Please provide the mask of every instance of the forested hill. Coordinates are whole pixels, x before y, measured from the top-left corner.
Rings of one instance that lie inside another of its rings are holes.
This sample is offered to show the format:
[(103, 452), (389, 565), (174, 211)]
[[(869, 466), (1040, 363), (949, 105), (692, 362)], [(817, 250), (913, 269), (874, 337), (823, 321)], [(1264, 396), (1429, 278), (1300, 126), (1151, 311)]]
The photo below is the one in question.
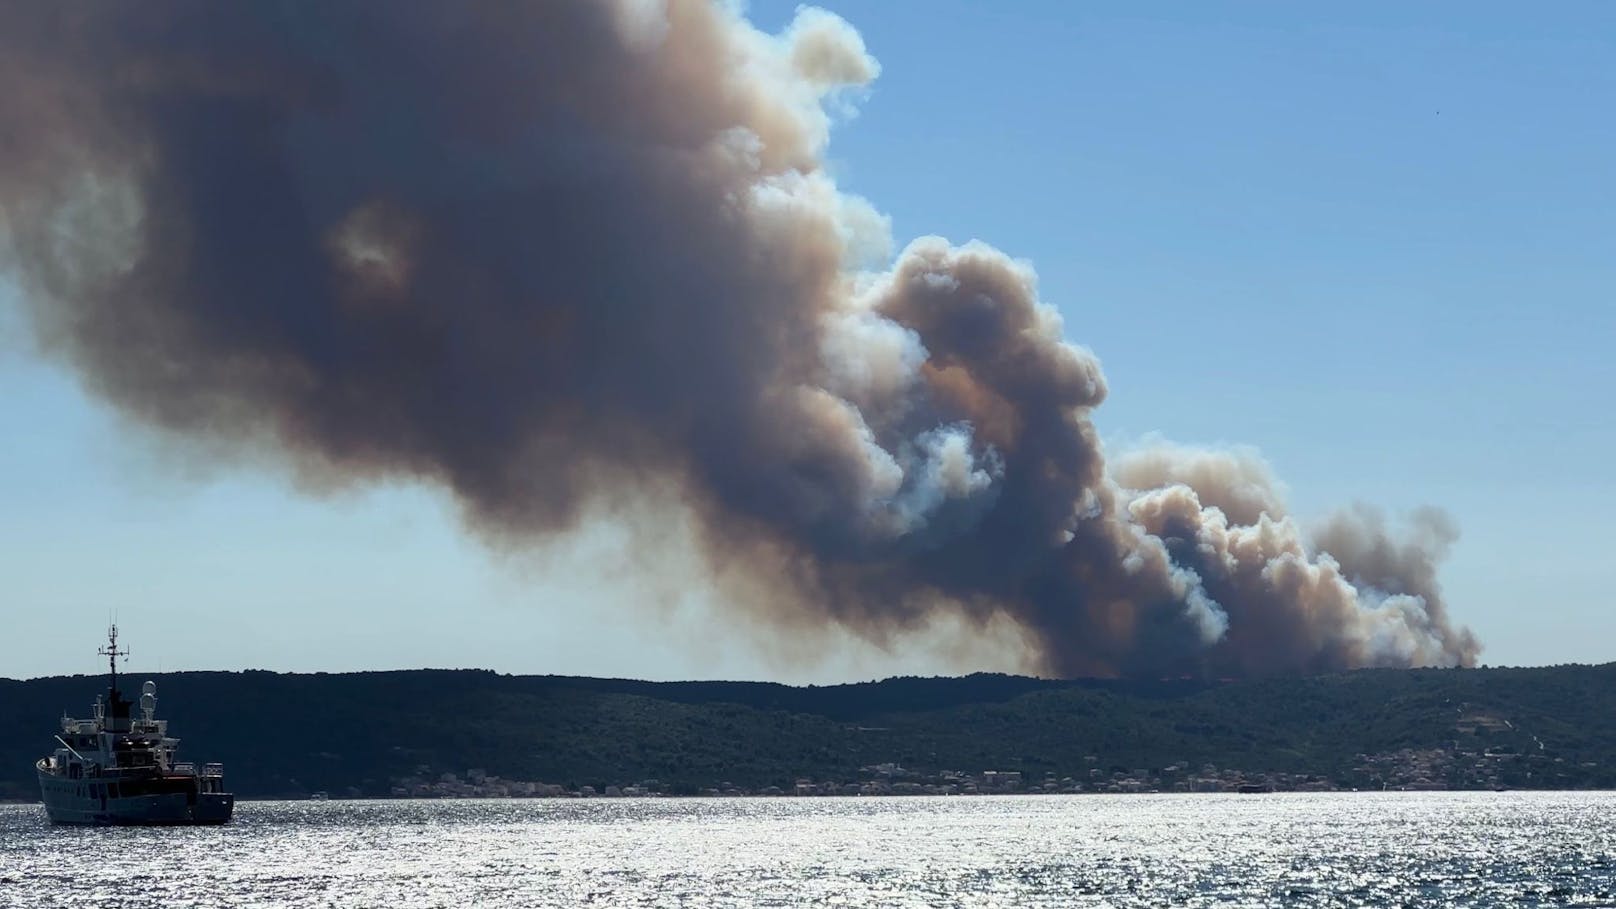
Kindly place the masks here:
[[(789, 788), (798, 779), (855, 783), (879, 772), (884, 779), (957, 780), (989, 770), (1021, 772), (1029, 788), (1093, 789), (1206, 787), (1219, 779), (1269, 779), (1312, 786), (1616, 787), (1616, 664), (1521, 669), (1373, 670), (1321, 677), (1229, 682), (1058, 681), (985, 674), (956, 678), (897, 678), (875, 683), (816, 687), (726, 682), (653, 682), (432, 670), (342, 674), (221, 673), (128, 674), (132, 692), (148, 677), (158, 682), (159, 712), (183, 740), (182, 758), (225, 762), (230, 786), (242, 796), (295, 796), (322, 789), (339, 794), (388, 795), (402, 784), (478, 768), (505, 779), (598, 788), (656, 779), (664, 792), (685, 793), (730, 784), (736, 789)], [(50, 751), (61, 714), (86, 715), (105, 679), (77, 676), (0, 682), (0, 798), (34, 798), (33, 760)]]

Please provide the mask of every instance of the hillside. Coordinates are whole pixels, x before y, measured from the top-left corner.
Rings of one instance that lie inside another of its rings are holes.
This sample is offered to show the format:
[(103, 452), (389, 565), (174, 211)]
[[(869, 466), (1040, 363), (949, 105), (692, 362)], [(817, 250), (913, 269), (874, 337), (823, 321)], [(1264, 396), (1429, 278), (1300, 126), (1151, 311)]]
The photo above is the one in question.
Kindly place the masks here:
[[(1372, 670), (1332, 676), (1220, 683), (1192, 682), (1053, 681), (1001, 675), (891, 679), (877, 683), (816, 687), (720, 682), (661, 683), (564, 677), (505, 676), (483, 671), (410, 671), (346, 674), (216, 673), (130, 674), (159, 682), (160, 710), (184, 741), (183, 756), (225, 762), (232, 787), (244, 797), (298, 796), (316, 790), (377, 796), (474, 767), (505, 779), (597, 788), (655, 779), (663, 792), (689, 793), (730, 784), (737, 790), (788, 789), (798, 779), (855, 783), (872, 779), (965, 785), (984, 771), (1019, 771), (1032, 789), (1050, 779), (1052, 789), (1206, 788), (1212, 779), (1265, 779), (1280, 787), (1616, 787), (1616, 664), (1522, 669)], [(49, 750), (57, 716), (86, 714), (104, 679), (78, 676), (0, 682), (0, 798), (33, 798), (32, 761)]]

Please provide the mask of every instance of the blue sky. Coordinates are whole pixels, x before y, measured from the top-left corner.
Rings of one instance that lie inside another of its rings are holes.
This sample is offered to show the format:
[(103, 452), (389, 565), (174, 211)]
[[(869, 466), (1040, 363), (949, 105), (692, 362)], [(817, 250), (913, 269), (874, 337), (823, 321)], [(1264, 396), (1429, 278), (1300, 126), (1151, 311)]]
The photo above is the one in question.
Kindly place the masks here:
[[(1096, 419), (1113, 448), (1155, 434), (1186, 443), (1253, 445), (1275, 466), (1303, 518), (1361, 500), (1397, 513), (1429, 502), (1455, 515), (1463, 535), (1443, 573), (1455, 617), (1480, 633), (1489, 665), (1616, 660), (1616, 621), (1607, 591), (1612, 537), (1616, 307), (1616, 5), (1179, 3), (824, 3), (858, 27), (884, 71), (829, 149), (837, 179), (890, 215), (899, 244), (921, 233), (987, 241), (1036, 265), (1044, 298), (1065, 313), (1069, 334), (1102, 358), (1113, 392)], [(538, 553), (489, 553), (459, 534), (452, 505), (431, 489), (385, 486), (316, 497), (297, 494), (273, 468), (175, 460), (79, 392), (70, 374), (34, 352), (12, 298), (0, 300), (0, 616), (0, 677), (95, 670), (93, 648), (108, 609), (117, 609), (140, 667), (312, 670), (449, 666), (661, 678), (740, 677), (825, 681), (950, 668), (922, 645), (893, 655), (841, 641), (827, 660), (795, 658), (709, 605), (701, 591), (643, 588), (609, 527)], [(750, 17), (772, 31), (790, 20), (795, 3), (751, 2)]]

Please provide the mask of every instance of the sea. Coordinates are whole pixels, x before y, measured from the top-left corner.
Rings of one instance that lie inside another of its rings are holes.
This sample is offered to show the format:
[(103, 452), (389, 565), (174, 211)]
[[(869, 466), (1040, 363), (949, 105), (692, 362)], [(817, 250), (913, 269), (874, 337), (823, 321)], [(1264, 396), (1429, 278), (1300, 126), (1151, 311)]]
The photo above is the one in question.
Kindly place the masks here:
[(388, 907), (1064, 907), (1240, 906), (1245, 907), (1616, 906), (1616, 792), (1376, 793), (1172, 794), (956, 797), (241, 802), (231, 824), (218, 828), (98, 829), (50, 827), (39, 805), (0, 805), (0, 907)]

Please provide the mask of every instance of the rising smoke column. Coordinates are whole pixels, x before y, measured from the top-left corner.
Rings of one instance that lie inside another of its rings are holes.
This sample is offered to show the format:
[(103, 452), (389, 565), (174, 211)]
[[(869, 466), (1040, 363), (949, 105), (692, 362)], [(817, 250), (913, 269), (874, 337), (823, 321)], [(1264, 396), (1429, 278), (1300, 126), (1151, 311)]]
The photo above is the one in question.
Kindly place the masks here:
[(556, 0), (521, 5), (0, 2), (0, 247), (44, 346), (71, 362), (88, 388), (139, 422), (240, 453), (279, 452), (305, 484), (410, 476), (449, 488), (474, 531), (500, 541), (534, 540), (573, 528), (593, 502), (673, 488), (690, 510), (706, 553), (769, 577), (768, 595), (738, 605), (787, 624), (836, 623), (880, 641), (951, 613), (979, 626), (1008, 619), (1026, 634), (1028, 668), (1055, 674), (1251, 673), (1474, 662), (1477, 641), (1449, 623), (1434, 574), (1453, 529), (1433, 512), (1398, 539), (1372, 511), (1347, 512), (1309, 538), (1288, 514), (1264, 465), (1247, 455), (1156, 447), (1108, 467), (1090, 415), (1107, 391), (1097, 359), (1065, 340), (1060, 317), (1038, 298), (1032, 270), (987, 246), (921, 238), (890, 259), (885, 221), (869, 203), (839, 191), (821, 166), (834, 110), (879, 73), (854, 29), (831, 14), (806, 8), (781, 36), (765, 35), (709, 0)]

